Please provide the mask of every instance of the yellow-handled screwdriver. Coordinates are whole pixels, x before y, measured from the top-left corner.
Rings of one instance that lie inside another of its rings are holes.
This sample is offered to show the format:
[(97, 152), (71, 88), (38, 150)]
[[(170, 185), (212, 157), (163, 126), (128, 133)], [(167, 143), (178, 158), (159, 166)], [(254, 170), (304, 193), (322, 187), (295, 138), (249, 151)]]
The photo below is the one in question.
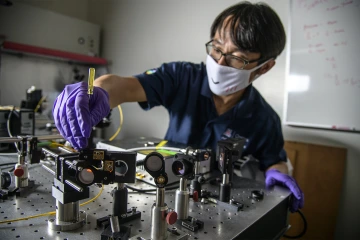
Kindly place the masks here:
[(94, 84), (95, 74), (95, 69), (93, 68), (89, 68), (88, 84), (88, 92), (87, 92), (89, 96), (90, 99), (91, 95), (93, 95)]

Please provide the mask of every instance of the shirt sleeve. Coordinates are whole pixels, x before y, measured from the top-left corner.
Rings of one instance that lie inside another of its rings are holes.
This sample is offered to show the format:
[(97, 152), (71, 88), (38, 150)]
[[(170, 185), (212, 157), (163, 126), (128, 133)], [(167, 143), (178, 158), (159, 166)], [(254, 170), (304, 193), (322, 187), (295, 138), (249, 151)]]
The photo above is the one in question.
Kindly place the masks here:
[(183, 63), (181, 62), (174, 62), (170, 63), (163, 63), (160, 67), (149, 70), (141, 74), (135, 76), (139, 81), (143, 88), (146, 94), (147, 102), (139, 102), (140, 106), (145, 110), (149, 110), (153, 107), (161, 105), (168, 109), (171, 105), (176, 95), (179, 90), (179, 83), (182, 78), (183, 73), (182, 69)]
[(269, 167), (273, 165), (282, 161), (285, 162), (287, 161), (287, 157), (286, 153), (284, 149), (284, 142), (281, 127), (281, 123), (279, 118), (277, 117), (275, 121), (273, 119), (269, 118), (264, 125), (264, 129), (262, 133), (263, 136), (260, 144), (258, 150), (252, 155), (259, 160), (260, 164), (260, 170), (265, 171)]

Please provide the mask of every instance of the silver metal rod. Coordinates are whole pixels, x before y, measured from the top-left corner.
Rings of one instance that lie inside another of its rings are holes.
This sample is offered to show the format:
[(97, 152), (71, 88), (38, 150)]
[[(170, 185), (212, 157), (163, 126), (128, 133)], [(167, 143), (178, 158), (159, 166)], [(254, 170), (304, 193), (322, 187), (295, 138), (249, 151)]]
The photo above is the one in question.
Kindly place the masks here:
[(73, 188), (79, 192), (82, 192), (83, 190), (84, 189), (73, 182), (69, 180), (65, 180), (65, 184), (66, 183)]
[(21, 139), (13, 137), (0, 137), (0, 143), (9, 143), (20, 142), (21, 140)]
[(25, 156), (21, 155), (18, 155), (18, 164), (19, 164), (23, 165), (25, 162)]
[(58, 149), (67, 153), (74, 153), (72, 151), (63, 147), (58, 147)]
[(32, 136), (32, 138), (36, 138), (35, 137), (39, 140), (53, 140), (58, 139), (62, 139), (64, 138), (60, 135), (58, 134), (54, 135), (56, 134), (52, 135), (48, 135), (38, 136)]
[(59, 155), (55, 153), (48, 149), (44, 148), (42, 149), (43, 151), (44, 152), (50, 155), (55, 158), (59, 156)]
[(200, 170), (200, 162), (198, 161), (195, 162), (194, 174), (196, 175), (200, 173), (201, 173)]
[(223, 174), (222, 184), (223, 183), (224, 184), (228, 184), (229, 182), (229, 174)]
[(123, 189), (124, 189), (125, 185), (124, 183), (117, 183), (117, 188), (118, 190)]
[(72, 165), (73, 163), (71, 161), (67, 160), (65, 160), (65, 163), (68, 165)]
[(186, 191), (187, 189), (187, 179), (185, 178), (180, 178), (180, 184), (179, 189), (182, 191)]
[[(27, 139), (30, 140), (33, 138), (37, 138), (39, 140), (49, 140), (62, 139), (64, 138), (60, 135), (44, 135), (42, 136), (27, 136)], [(19, 138), (13, 137), (1, 137), (0, 139), (0, 143), (11, 143), (18, 142), (22, 141), (22, 137), (20, 135)]]
[(55, 175), (55, 171), (53, 170), (49, 167), (43, 164), (42, 167), (49, 172), (54, 175)]
[(120, 227), (119, 223), (118, 216), (110, 216), (110, 221), (112, 232), (115, 233), (120, 232)]
[(165, 201), (164, 203), (165, 197), (165, 188), (157, 188), (156, 197), (156, 207), (161, 207), (165, 206)]

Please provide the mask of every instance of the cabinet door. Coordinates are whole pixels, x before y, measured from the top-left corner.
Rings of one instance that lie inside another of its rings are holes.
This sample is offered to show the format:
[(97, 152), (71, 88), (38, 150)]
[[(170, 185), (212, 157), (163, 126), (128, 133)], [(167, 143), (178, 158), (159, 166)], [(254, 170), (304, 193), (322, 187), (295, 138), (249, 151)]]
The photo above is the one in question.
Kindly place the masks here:
[[(319, 145), (297, 142), (285, 141), (285, 149), (294, 168), (293, 172), (293, 176), (297, 181), (304, 193), (305, 199), (305, 205), (302, 211), (307, 219), (308, 227), (306, 234), (301, 239), (322, 239), (326, 240), (333, 239), (334, 235), (341, 191), (343, 183), (343, 177), (345, 168), (346, 154), (346, 149), (342, 148)], [(298, 213), (290, 214), (289, 223), (292, 227), (287, 231), (286, 235), (293, 236), (299, 234), (303, 228), (303, 221)]]

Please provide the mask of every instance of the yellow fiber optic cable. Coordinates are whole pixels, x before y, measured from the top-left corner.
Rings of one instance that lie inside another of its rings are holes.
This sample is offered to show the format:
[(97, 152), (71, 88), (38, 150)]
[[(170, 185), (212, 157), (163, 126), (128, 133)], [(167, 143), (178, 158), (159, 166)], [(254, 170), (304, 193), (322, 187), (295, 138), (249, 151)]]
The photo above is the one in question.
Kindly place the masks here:
[[(56, 214), (56, 211), (52, 211), (50, 212), (44, 213), (35, 215), (22, 218), (15, 219), (9, 220), (0, 221), (0, 225), (1, 224), (12, 222), (16, 222), (19, 221), (27, 220), (40, 217), (48, 216)], [(102, 185), (102, 187), (97, 195), (93, 198), (79, 205), (82, 206), (83, 206), (89, 203), (90, 203), (95, 200), (102, 194), (104, 187), (104, 185)]]
[(121, 130), (123, 123), (123, 116), (122, 109), (120, 105), (116, 106), (118, 107), (120, 118), (120, 122), (119, 126), (117, 130), (114, 134), (114, 135), (109, 138), (109, 141), (111, 141), (118, 135)]

